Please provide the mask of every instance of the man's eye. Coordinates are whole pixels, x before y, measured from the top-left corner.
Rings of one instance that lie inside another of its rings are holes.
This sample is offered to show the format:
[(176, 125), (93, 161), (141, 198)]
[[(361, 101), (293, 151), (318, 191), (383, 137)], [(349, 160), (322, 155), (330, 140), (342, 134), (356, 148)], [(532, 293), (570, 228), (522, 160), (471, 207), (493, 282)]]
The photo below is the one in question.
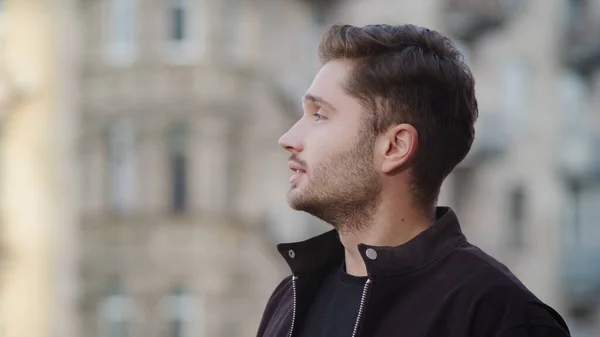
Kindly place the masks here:
[(322, 108), (318, 108), (316, 112), (312, 114), (315, 119), (315, 121), (318, 121), (326, 118), (325, 116), (321, 114)]

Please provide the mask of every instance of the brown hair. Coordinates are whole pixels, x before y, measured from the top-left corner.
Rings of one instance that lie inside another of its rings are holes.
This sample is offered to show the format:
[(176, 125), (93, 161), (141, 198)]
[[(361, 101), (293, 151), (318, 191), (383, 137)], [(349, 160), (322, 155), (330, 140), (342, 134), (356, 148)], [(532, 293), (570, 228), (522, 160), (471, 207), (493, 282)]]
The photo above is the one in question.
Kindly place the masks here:
[(429, 211), (436, 205), (441, 185), (445, 178), (467, 155), (474, 139), (474, 124), (478, 116), (478, 107), (474, 91), (474, 79), (462, 56), (451, 40), (432, 30), (412, 25), (370, 25), (362, 27), (347, 25), (333, 25), (324, 34), (319, 47), (319, 55), (323, 63), (338, 59), (345, 59), (353, 62), (353, 72), (345, 85), (346, 93), (360, 100), (367, 112), (366, 118), (375, 133), (380, 134), (394, 124), (407, 123), (413, 125), (418, 132), (419, 144), (412, 166), (413, 178), (412, 188), (414, 200)]

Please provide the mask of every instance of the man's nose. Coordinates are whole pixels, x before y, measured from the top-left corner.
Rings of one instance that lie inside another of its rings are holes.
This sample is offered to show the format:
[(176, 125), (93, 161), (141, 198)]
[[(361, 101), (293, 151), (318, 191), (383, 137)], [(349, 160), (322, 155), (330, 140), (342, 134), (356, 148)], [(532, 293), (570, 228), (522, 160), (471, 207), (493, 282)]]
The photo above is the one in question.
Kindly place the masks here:
[(291, 153), (298, 153), (303, 150), (301, 141), (298, 133), (299, 129), (298, 126), (298, 122), (285, 133), (281, 136), (278, 142), (281, 147), (287, 151)]

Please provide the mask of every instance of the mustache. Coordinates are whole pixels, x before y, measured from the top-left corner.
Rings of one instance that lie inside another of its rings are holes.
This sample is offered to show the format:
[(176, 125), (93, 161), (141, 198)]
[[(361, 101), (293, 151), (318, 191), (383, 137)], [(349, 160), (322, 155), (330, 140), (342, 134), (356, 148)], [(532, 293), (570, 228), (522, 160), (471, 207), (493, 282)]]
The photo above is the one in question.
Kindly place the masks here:
[(307, 163), (304, 161), (300, 159), (295, 155), (290, 155), (289, 160), (297, 163), (304, 169), (308, 168), (307, 167)]

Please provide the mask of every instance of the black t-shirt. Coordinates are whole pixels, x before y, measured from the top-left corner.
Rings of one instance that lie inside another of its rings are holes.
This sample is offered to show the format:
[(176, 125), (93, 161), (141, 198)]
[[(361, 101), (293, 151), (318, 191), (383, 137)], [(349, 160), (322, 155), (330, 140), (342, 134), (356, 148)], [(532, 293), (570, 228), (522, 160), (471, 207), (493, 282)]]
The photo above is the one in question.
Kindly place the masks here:
[(333, 270), (323, 283), (310, 308), (304, 324), (301, 328), (300, 337), (345, 337), (352, 336), (352, 334), (359, 310), (363, 289), (367, 279), (366, 277), (358, 277), (350, 275), (345, 272), (345, 265)]

